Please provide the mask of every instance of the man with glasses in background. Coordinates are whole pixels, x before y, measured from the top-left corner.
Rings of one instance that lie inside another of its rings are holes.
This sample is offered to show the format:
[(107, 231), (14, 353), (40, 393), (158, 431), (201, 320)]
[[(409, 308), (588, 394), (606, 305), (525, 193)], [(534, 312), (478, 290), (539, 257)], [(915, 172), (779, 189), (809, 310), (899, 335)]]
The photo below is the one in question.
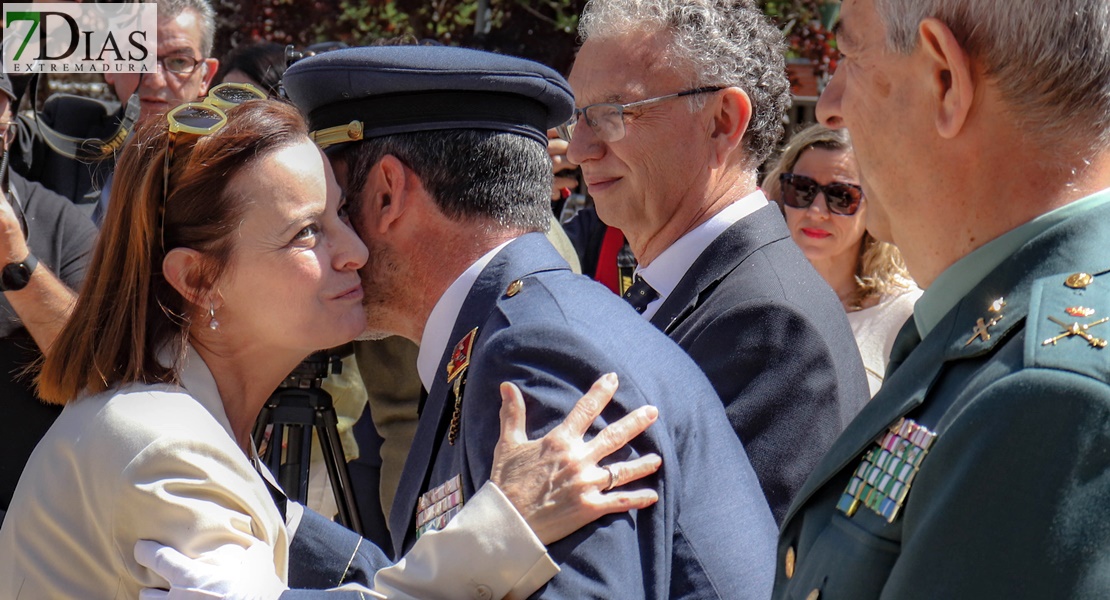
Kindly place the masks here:
[(61, 406), (49, 406), (39, 402), (33, 391), (30, 376), (21, 375), (25, 368), (41, 356), (41, 348), (48, 348), (69, 315), (76, 298), (75, 290), (83, 278), (96, 234), (95, 226), (70, 202), (37, 183), (29, 181), (8, 168), (7, 154), (17, 126), (13, 119), (12, 108), (16, 98), (7, 75), (0, 72), (0, 251), (0, 397), (3, 401), (5, 419), (0, 427), (0, 523), (31, 451), (61, 410)]
[[(213, 49), (215, 29), (215, 12), (207, 0), (158, 0), (157, 67), (153, 73), (105, 73), (105, 81), (112, 86), (121, 103), (117, 110), (95, 100), (67, 95), (53, 95), (46, 103), (38, 118), (52, 130), (70, 138), (84, 139), (88, 138), (109, 139), (116, 135), (125, 116), (128, 99), (134, 94), (138, 95), (140, 109), (137, 119), (138, 124), (153, 116), (162, 115), (183, 102), (193, 101), (205, 95), (218, 70), (218, 60), (209, 57)], [(13, 165), (19, 172), (80, 204), (96, 204), (93, 217), (98, 221), (107, 203), (114, 157), (91, 163), (79, 161), (49, 146), (40, 131), (30, 119), (23, 117), (25, 125), (19, 141), (20, 151), (13, 156)]]
[(569, 78), (578, 108), (562, 134), (569, 138), (568, 159), (581, 167), (601, 221), (624, 232), (639, 263), (636, 280), (624, 295), (642, 314), (684, 348), (708, 376), (725, 405), (731, 424), (743, 443), (778, 522), (808, 474), (869, 396), (863, 366), (841, 303), (794, 244), (780, 212), (757, 188), (757, 170), (779, 140), (790, 91), (784, 71), (781, 35), (759, 10), (742, 1), (707, 3), (690, 0), (594, 0), (581, 15), (579, 33), (584, 42)]

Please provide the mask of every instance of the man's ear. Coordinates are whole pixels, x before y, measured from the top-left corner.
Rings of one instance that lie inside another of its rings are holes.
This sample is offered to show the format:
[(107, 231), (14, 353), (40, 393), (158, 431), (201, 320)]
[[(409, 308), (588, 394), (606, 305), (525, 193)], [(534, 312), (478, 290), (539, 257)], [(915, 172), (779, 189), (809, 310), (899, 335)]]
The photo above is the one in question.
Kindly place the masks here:
[(976, 89), (971, 59), (947, 25), (935, 18), (927, 18), (922, 21), (919, 27), (920, 45), (923, 49), (929, 70), (929, 90), (935, 106), (935, 117), (938, 134), (948, 140), (958, 135), (965, 125), (973, 106)]
[(737, 87), (728, 87), (716, 93), (717, 97), (715, 103), (711, 103), (714, 109), (711, 138), (715, 155), (715, 166), (723, 166), (727, 163), (734, 150), (740, 146), (752, 118), (752, 103), (746, 92)]
[(218, 59), (212, 58), (206, 58), (201, 63), (204, 67), (206, 69), (202, 75), (202, 79), (199, 91), (198, 98), (203, 97), (207, 94), (210, 87), (219, 69), (219, 63)]
[(372, 227), (375, 233), (385, 233), (396, 224), (408, 207), (408, 195), (413, 192), (414, 178), (410, 180), (410, 170), (398, 159), (392, 155), (385, 155), (372, 169), (365, 189), (363, 204), (359, 210), (360, 214)]
[(172, 287), (188, 301), (199, 306), (207, 306), (211, 301), (211, 286), (204, 283), (202, 272), (202, 255), (194, 249), (178, 247), (170, 250), (166, 255), (163, 261), (163, 274)]

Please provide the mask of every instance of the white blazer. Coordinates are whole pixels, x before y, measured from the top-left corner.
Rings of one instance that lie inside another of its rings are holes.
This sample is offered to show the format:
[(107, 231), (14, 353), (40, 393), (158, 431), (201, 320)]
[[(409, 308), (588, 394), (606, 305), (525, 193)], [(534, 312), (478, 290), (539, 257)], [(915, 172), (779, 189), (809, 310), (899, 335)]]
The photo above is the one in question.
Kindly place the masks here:
[[(162, 578), (135, 562), (132, 550), (139, 539), (155, 540), (196, 558), (229, 543), (246, 547), (262, 544), (272, 553), (275, 572), (286, 581), (290, 535), (261, 477), (235, 442), (212, 373), (191, 347), (180, 375), (181, 386), (132, 384), (70, 402), (36, 448), (24, 470), (0, 532), (0, 599), (77, 598), (137, 598), (142, 588), (168, 586)], [(466, 506), (473, 516), (447, 536), (431, 536), (426, 545), (397, 566), (378, 574), (381, 597), (470, 597), (469, 583), (476, 581), (500, 594), (527, 595), (559, 571), (540, 542), (498, 490), (478, 495)], [(505, 569), (504, 554), (514, 557), (514, 569)], [(474, 554), (483, 550), (502, 555), (484, 559)], [(468, 582), (454, 579), (465, 572)]]

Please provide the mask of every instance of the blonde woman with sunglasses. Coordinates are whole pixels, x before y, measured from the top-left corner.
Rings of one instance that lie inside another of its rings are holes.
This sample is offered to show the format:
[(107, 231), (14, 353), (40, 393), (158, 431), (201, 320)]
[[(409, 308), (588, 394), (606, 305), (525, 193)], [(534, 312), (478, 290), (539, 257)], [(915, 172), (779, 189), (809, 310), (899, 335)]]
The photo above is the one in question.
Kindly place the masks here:
[[(192, 589), (175, 586), (170, 598), (234, 596), (227, 585), (237, 584), (242, 597), (275, 598), (287, 592), (290, 546), (298, 523), (314, 516), (290, 502), (283, 515), (278, 487), (255, 453), (250, 433), (261, 407), (275, 387), (308, 353), (349, 341), (366, 328), (359, 269), (367, 262), (367, 250), (348, 223), (344, 200), (326, 158), (310, 140), (303, 119), (291, 105), (256, 98), (249, 88), (217, 88), (202, 102), (188, 104), (142, 126), (120, 158), (106, 220), (74, 312), (49, 351), (38, 380), (40, 397), (65, 409), (28, 461), (0, 534), (0, 598), (163, 598), (169, 583), (158, 574), (196, 559)], [(542, 545), (561, 538), (602, 515), (652, 504), (653, 491), (607, 492), (611, 488), (656, 471), (657, 457), (599, 467), (596, 463), (654, 421), (654, 408), (636, 411), (587, 443), (582, 437), (616, 387), (615, 378), (604, 378), (558, 428), (539, 441), (523, 438), (523, 403), (518, 391), (504, 386), (504, 424), (492, 478), (467, 504), (451, 527), (425, 537), (396, 568), (377, 551), (377, 593), (389, 598), (467, 598), (478, 583), (495, 596), (530, 594), (558, 571)], [(450, 547), (451, 561), (428, 552), (436, 545)]]
[(776, 164), (766, 175), (762, 186), (766, 194), (782, 207), (792, 237), (819, 273), (840, 297), (863, 359), (871, 395), (875, 395), (882, 383), (886, 364), (896, 334), (912, 313), (913, 305), (922, 293), (907, 274), (900, 254), (894, 245), (876, 240), (867, 229), (882, 226), (882, 216), (867, 204), (847, 130), (831, 130), (821, 125), (813, 125), (795, 133), (783, 150)]

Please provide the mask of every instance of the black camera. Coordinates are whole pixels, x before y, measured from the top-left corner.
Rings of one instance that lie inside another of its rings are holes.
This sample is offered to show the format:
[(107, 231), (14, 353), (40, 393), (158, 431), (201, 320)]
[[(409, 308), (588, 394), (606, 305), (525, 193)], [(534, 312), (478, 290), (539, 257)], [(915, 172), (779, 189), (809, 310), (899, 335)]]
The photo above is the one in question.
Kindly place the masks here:
[(319, 388), (323, 380), (330, 374), (340, 374), (342, 370), (342, 360), (353, 353), (353, 343), (348, 343), (332, 349), (318, 351), (308, 356), (293, 370), (279, 386), (279, 389), (300, 389)]

